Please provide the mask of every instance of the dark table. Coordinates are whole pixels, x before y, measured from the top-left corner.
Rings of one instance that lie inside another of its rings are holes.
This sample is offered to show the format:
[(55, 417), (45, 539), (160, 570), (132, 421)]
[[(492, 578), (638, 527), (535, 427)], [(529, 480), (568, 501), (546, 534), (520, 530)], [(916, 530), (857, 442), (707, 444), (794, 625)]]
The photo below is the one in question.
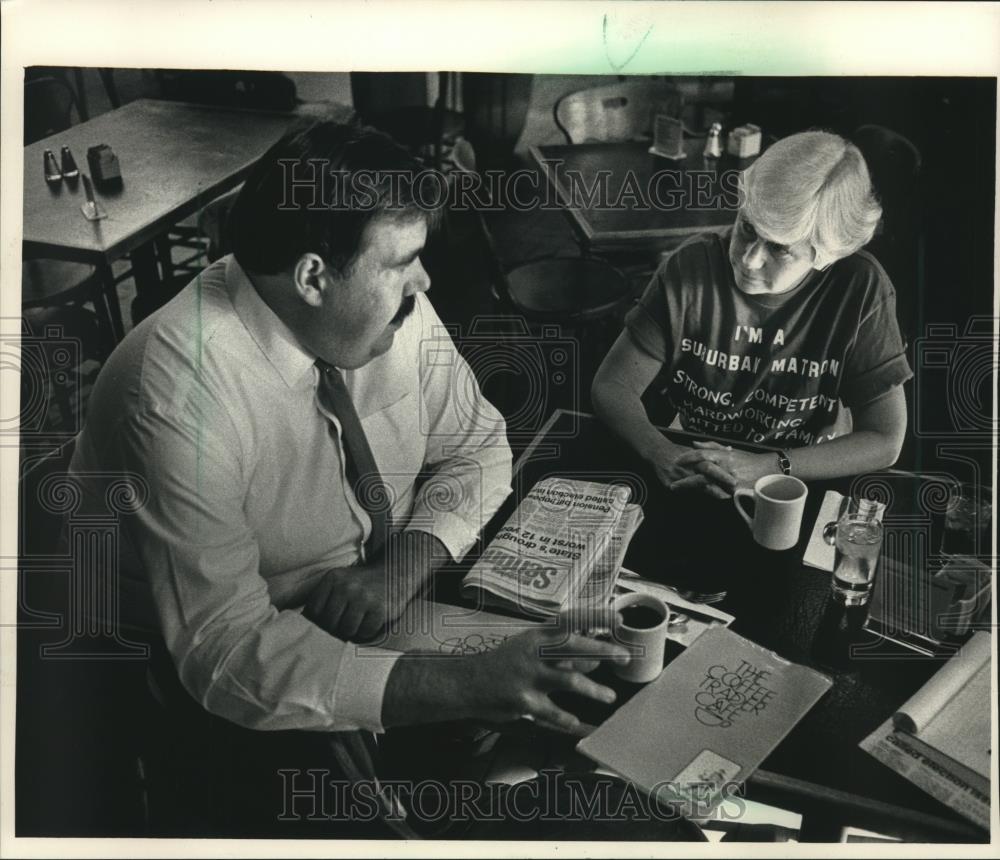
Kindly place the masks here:
[[(731, 629), (793, 661), (814, 667), (833, 678), (833, 687), (777, 747), (750, 782), (747, 795), (776, 803), (782, 792), (805, 793), (814, 808), (830, 805), (837, 792), (850, 793), (837, 799), (857, 806), (859, 818), (846, 822), (878, 830), (879, 815), (891, 813), (901, 827), (949, 839), (986, 839), (974, 826), (857, 747), (941, 666), (941, 659), (920, 656), (862, 630), (865, 609), (846, 611), (830, 600), (830, 573), (803, 566), (802, 556), (826, 489), (858, 490), (889, 503), (884, 520), (887, 534), (920, 533), (926, 546), (938, 546), (940, 523), (926, 515), (929, 478), (890, 469), (851, 480), (811, 484), (798, 547), (783, 553), (758, 548), (730, 500), (720, 501), (684, 493), (670, 494), (655, 479), (651, 471), (591, 415), (558, 409), (515, 464), (514, 492), (483, 533), (487, 541), (536, 482), (551, 475), (628, 483), (646, 516), (630, 545), (624, 564), (646, 578), (681, 587), (728, 591), (719, 607), (735, 615)], [(587, 705), (577, 714), (587, 722), (600, 723), (611, 711), (611, 706)], [(619, 687), (619, 703), (636, 690), (607, 673), (599, 679)], [(836, 839), (835, 821), (829, 820), (827, 832), (809, 834), (816, 840)], [(682, 443), (688, 434), (666, 432)]]
[[(160, 280), (152, 241), (215, 197), (236, 186), (259, 156), (285, 132), (295, 114), (244, 110), (142, 99), (24, 147), (24, 187), (23, 248), (25, 255), (88, 263), (97, 266), (110, 293), (114, 293), (110, 264), (130, 254), (137, 291), (154, 291)], [(96, 198), (108, 217), (97, 221), (86, 221), (79, 208), (85, 199), (82, 183), (64, 181), (50, 189), (43, 177), (43, 151), (51, 148), (58, 161), (62, 145), (69, 145), (81, 172), (88, 173), (87, 148), (102, 143), (109, 144), (118, 157), (123, 181), (118, 188), (96, 189)], [(120, 315), (115, 302), (112, 312)]]
[[(531, 147), (530, 153), (565, 208), (580, 242), (588, 251), (659, 251), (675, 246), (687, 236), (711, 230), (723, 231), (735, 221), (737, 206), (737, 175), (754, 159), (739, 159), (726, 155), (719, 159), (706, 159), (701, 155), (705, 138), (688, 138), (685, 142), (686, 158), (672, 161), (649, 152), (649, 142), (590, 143)], [(588, 200), (588, 189), (596, 190), (594, 198)]]

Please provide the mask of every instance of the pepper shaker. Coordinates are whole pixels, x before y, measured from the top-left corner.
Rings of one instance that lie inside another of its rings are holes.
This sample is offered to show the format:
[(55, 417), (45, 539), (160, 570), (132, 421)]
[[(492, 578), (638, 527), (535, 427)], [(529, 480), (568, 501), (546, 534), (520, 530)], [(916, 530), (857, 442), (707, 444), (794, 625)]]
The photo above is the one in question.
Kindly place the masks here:
[(52, 150), (45, 149), (43, 155), (43, 165), (45, 181), (51, 186), (57, 185), (62, 179), (62, 173), (61, 173)]
[(70, 180), (76, 180), (79, 176), (79, 170), (76, 163), (69, 146), (64, 145), (61, 150), (61, 158), (62, 174), (65, 179)]

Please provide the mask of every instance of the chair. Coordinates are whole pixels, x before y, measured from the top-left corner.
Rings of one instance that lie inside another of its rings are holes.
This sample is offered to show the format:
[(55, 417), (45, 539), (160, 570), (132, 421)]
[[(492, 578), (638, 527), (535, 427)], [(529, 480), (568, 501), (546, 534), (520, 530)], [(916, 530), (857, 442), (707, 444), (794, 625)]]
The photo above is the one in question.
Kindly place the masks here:
[(199, 232), (208, 239), (207, 258), (210, 263), (231, 252), (232, 248), (232, 238), (228, 223), (229, 215), (243, 186), (241, 185), (235, 189), (217, 198), (206, 205), (197, 215), (197, 223)]
[(65, 549), (58, 542), (64, 515), (58, 511), (75, 496), (71, 488), (59, 480), (66, 475), (76, 442), (74, 438), (41, 456), (23, 450), (19, 490), (16, 745), (17, 830), (21, 835), (76, 836), (139, 835), (142, 824), (142, 798), (130, 721), (115, 691), (120, 683), (139, 679), (137, 661), (61, 659), (44, 656), (41, 650), (66, 634), (71, 612), (67, 574), (59, 570)]
[(434, 167), (441, 166), (443, 148), (464, 133), (464, 118), (457, 108), (456, 73), (437, 72), (438, 94), (433, 105), (426, 105), (426, 78), (424, 73), (390, 73), (352, 72), (350, 76), (353, 103), (362, 121), (383, 131)]
[(861, 126), (854, 131), (852, 138), (866, 160), (874, 188), (883, 208), (882, 220), (868, 249), (885, 268), (897, 290), (897, 314), (904, 341), (911, 342), (915, 336), (916, 305), (923, 293), (923, 237), (920, 218), (921, 213), (919, 180), (922, 158), (919, 149), (904, 136), (886, 127), (871, 124)]
[(65, 130), (73, 124), (73, 111), (78, 117), (82, 117), (81, 110), (76, 94), (71, 86), (63, 78), (47, 75), (26, 80), (24, 86), (24, 146)]
[[(509, 268), (502, 266), (492, 234), (482, 212), (475, 210), (477, 226), (483, 243), (493, 299), (499, 313), (519, 319), (520, 323), (552, 328), (553, 324), (578, 341), (581, 359), (588, 363), (578, 369), (588, 391), (587, 374), (593, 372), (619, 328), (619, 317), (633, 302), (633, 290), (629, 280), (619, 268), (598, 257), (543, 257), (520, 262)], [(467, 141), (459, 139), (452, 150), (451, 161), (457, 171), (477, 175), (474, 149)], [(510, 333), (516, 336), (524, 333), (524, 325)]]
[(676, 87), (660, 83), (626, 82), (587, 89), (565, 95), (556, 102), (554, 109), (555, 123), (570, 144), (594, 141), (607, 142), (652, 139), (653, 113), (662, 111), (673, 117), (681, 117), (685, 99)]
[[(299, 103), (295, 83), (287, 74), (270, 71), (189, 70), (168, 69), (155, 71), (161, 98), (203, 104), (259, 110), (292, 111)], [(139, 312), (140, 316), (147, 315), (164, 303), (203, 268), (202, 263), (209, 251), (209, 240), (201, 230), (196, 216), (191, 216), (174, 225), (154, 242), (165, 288), (154, 305), (143, 306)], [(190, 251), (175, 263), (172, 252), (178, 248)]]
[[(60, 326), (63, 334), (77, 341), (81, 348), (79, 358), (92, 358), (103, 362), (124, 333), (115, 281), (110, 270), (83, 263), (30, 257), (22, 261), (21, 290), (22, 310), (30, 331), (42, 332), (52, 326)], [(62, 132), (72, 124), (74, 111), (80, 117), (81, 109), (72, 87), (60, 77), (46, 75), (26, 80), (24, 87), (25, 109), (25, 144)], [(70, 392), (72, 384), (62, 372), (49, 376), (64, 428), (76, 426)]]

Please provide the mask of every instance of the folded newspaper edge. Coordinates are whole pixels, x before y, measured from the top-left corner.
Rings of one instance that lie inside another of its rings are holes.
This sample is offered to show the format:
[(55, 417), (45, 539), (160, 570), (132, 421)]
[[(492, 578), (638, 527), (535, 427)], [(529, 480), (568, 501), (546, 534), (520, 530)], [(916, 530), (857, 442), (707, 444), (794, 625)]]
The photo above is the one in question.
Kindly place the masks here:
[(592, 606), (605, 604), (611, 597), (628, 544), (643, 518), (640, 506), (629, 503), (630, 490), (624, 486), (564, 478), (547, 478), (535, 484), (462, 581), (462, 596), (534, 616), (556, 615), (574, 605)]

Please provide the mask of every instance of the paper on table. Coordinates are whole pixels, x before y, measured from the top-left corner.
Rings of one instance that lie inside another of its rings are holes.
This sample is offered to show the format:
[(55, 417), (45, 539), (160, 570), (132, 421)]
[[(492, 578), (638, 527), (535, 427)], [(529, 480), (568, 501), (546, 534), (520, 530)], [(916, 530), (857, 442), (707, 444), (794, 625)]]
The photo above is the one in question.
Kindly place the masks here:
[(947, 772), (923, 752), (910, 743), (910, 736), (893, 730), (892, 721), (887, 720), (870, 735), (859, 743), (860, 748), (927, 793), (983, 828), (989, 828), (990, 810), (990, 798), (956, 774)]
[(536, 622), (424, 600), (412, 601), (404, 614), (392, 625), (385, 639), (370, 644), (402, 652), (418, 651), (452, 655), (471, 654), (494, 650), (510, 637), (539, 626)]
[(945, 707), (955, 700), (960, 692), (980, 671), (991, 660), (991, 639), (988, 633), (981, 631), (976, 633), (960, 651), (954, 656), (915, 694), (898, 710), (892, 719), (896, 727), (915, 735), (922, 732)]
[[(829, 523), (836, 523), (844, 511), (845, 497), (837, 491), (828, 490), (826, 492), (803, 558), (803, 563), (808, 566), (832, 572), (834, 568), (835, 558), (835, 547), (827, 543), (824, 537), (824, 530)], [(881, 522), (886, 507), (880, 503), (876, 519)]]
[(631, 698), (577, 747), (580, 752), (628, 779), (658, 800), (681, 802), (688, 816), (703, 817), (746, 779), (831, 686), (832, 680), (807, 667), (791, 663), (770, 651), (721, 627), (710, 629), (666, 666), (662, 675)]

